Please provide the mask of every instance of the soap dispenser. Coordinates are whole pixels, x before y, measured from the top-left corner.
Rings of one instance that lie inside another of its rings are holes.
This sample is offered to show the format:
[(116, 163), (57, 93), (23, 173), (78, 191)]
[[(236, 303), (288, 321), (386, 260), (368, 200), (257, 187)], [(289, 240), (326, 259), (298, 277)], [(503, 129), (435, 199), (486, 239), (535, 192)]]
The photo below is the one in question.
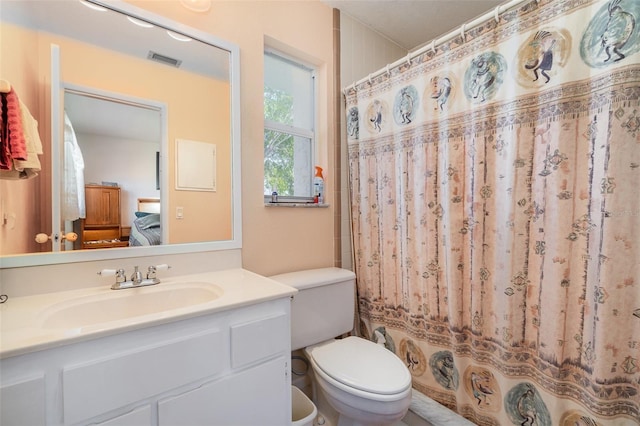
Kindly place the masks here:
[(323, 169), (319, 166), (315, 166), (316, 171), (314, 178), (314, 200), (317, 195), (318, 203), (323, 204), (324, 202), (324, 198), (325, 194), (324, 189)]

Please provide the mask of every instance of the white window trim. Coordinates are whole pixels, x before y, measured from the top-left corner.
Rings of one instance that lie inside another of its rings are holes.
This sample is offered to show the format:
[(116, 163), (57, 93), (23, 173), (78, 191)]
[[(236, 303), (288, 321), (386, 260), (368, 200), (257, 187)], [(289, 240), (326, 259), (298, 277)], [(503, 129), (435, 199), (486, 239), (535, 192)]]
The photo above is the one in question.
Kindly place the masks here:
[[(318, 97), (317, 70), (315, 66), (309, 64), (305, 61), (295, 57), (276, 49), (265, 46), (264, 51), (264, 55), (273, 55), (287, 61), (296, 66), (301, 67), (311, 72), (313, 100), (312, 107), (313, 124), (311, 130), (306, 129), (271, 121), (264, 119), (264, 129), (290, 134), (295, 136), (309, 138), (312, 144), (311, 161), (312, 168), (310, 169), (311, 182), (310, 194), (313, 190), (313, 179), (317, 156), (318, 144), (318, 134), (316, 129), (318, 121)], [(278, 200), (277, 204), (294, 206), (297, 205), (314, 205), (327, 206), (327, 204), (322, 204), (314, 203), (314, 197), (292, 196), (277, 196)], [(264, 201), (265, 205), (276, 205), (272, 201), (272, 195), (264, 194)]]
[(268, 120), (265, 119), (264, 127), (268, 130), (278, 131), (276, 132), (291, 134), (295, 136), (303, 137), (311, 139), (313, 142), (315, 148), (315, 131), (311, 131), (306, 129), (280, 123)]

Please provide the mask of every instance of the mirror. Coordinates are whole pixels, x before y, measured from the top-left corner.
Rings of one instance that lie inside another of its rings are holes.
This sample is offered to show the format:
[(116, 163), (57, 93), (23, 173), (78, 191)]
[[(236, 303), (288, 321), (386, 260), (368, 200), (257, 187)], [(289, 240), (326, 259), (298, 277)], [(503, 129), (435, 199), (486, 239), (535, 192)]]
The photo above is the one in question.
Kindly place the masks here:
[[(23, 180), (0, 180), (0, 215), (0, 267), (14, 267), (237, 248), (241, 246), (240, 190), (239, 54), (237, 46), (200, 31), (123, 2), (37, 1), (3, 0), (0, 33), (2, 60), (0, 78), (10, 82), (37, 121), (44, 152), (39, 157), (42, 169), (35, 178)], [(137, 247), (93, 248), (58, 240), (39, 245), (31, 242), (40, 231), (58, 238), (68, 231), (87, 232), (72, 218), (64, 214), (65, 176), (65, 169), (78, 165), (65, 156), (64, 110), (68, 116), (83, 157), (85, 185), (120, 188), (120, 235), (127, 238), (139, 213), (138, 201), (156, 200), (160, 213), (161, 244)], [(212, 159), (195, 167), (177, 167), (179, 157), (194, 154), (177, 150), (176, 146), (203, 147), (215, 155)], [(177, 186), (178, 176), (186, 176), (196, 185)], [(201, 186), (202, 176), (216, 183)], [(57, 46), (58, 55), (49, 53), (51, 44)]]
[[(60, 205), (53, 205), (51, 209), (60, 211), (63, 233), (73, 232), (80, 237), (74, 243), (68, 242), (64, 245), (64, 250), (74, 250), (151, 245), (169, 241), (167, 217), (160, 214), (168, 209), (166, 197), (161, 197), (160, 189), (162, 180), (160, 170), (161, 151), (165, 152), (167, 108), (165, 104), (127, 98), (117, 94), (107, 94), (90, 89), (73, 87), (63, 83), (63, 100), (65, 125), (63, 135), (62, 181)], [(119, 210), (109, 224), (101, 223), (97, 226), (93, 223), (102, 212), (94, 209), (104, 207), (96, 195), (104, 196), (115, 193)], [(231, 227), (226, 226), (215, 229), (219, 234), (228, 231)], [(208, 203), (214, 204), (216, 200), (201, 200)], [(141, 200), (146, 200), (147, 205), (141, 207)], [(202, 238), (215, 239), (211, 234)], [(159, 216), (148, 217), (152, 213)]]

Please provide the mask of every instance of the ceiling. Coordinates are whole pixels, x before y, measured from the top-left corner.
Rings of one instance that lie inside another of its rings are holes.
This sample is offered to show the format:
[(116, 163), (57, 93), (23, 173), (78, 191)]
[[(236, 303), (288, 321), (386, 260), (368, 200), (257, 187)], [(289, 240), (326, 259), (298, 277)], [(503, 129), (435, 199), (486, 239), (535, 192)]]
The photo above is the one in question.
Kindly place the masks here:
[(321, 0), (326, 4), (337, 9), (371, 28), (408, 51), (414, 50), (445, 34), (504, 3), (504, 0)]
[[(126, 20), (124, 15), (112, 11), (91, 9), (77, 1), (61, 0), (0, 0), (2, 20), (80, 40), (86, 43), (127, 54), (146, 61), (152, 52), (180, 61), (179, 69), (223, 80), (229, 80), (229, 52), (206, 43), (195, 40), (186, 42), (179, 40), (158, 25), (152, 28), (140, 26), (140, 20), (133, 22)], [(129, 140), (158, 143), (161, 138), (161, 129), (158, 125), (160, 114), (158, 110), (134, 106), (131, 101), (127, 103), (108, 101), (99, 97), (66, 94), (65, 99), (65, 109), (76, 132)], [(158, 67), (174, 66), (159, 62)]]
[(65, 111), (69, 118), (76, 134), (88, 134), (106, 136), (110, 138), (158, 144), (162, 141), (161, 114), (160, 110), (130, 103), (113, 102), (108, 99), (69, 92), (65, 92)]
[[(229, 51), (196, 40), (179, 40), (181, 34), (175, 31), (168, 31), (160, 25), (150, 25), (142, 19), (126, 20), (126, 15), (104, 8), (98, 10), (85, 6), (80, 1), (58, 0), (0, 0), (2, 21), (12, 22), (24, 27), (37, 29), (79, 40), (89, 44), (130, 55), (143, 60), (152, 59), (150, 54), (155, 53), (180, 62), (175, 67), (222, 80), (229, 79)], [(155, 61), (165, 66), (169, 66), (167, 62)]]
[[(330, 7), (334, 7), (378, 32), (406, 50), (413, 50), (452, 30), (501, 4), (503, 0), (321, 0)], [(119, 42), (119, 49), (132, 49), (138, 47), (131, 40), (140, 40), (144, 34), (146, 40), (136, 52), (131, 53), (143, 57), (159, 43), (157, 50), (183, 60), (182, 68), (188, 68), (192, 62), (211, 56), (211, 50), (207, 50), (205, 55), (200, 50), (189, 57), (187, 47), (205, 46), (198, 43), (176, 43), (167, 37), (146, 38), (150, 31), (142, 31), (134, 25), (121, 25), (116, 14), (95, 13), (75, 2), (63, 1), (16, 1), (3, 0), (3, 18), (15, 22), (28, 22), (28, 26), (47, 28), (51, 31), (66, 33), (70, 36), (78, 36), (78, 31), (84, 40), (99, 44), (105, 42), (104, 38), (95, 38), (91, 29), (100, 28), (91, 20), (98, 17), (103, 23), (108, 19), (115, 19), (107, 24), (119, 30), (110, 33), (109, 42)], [(136, 125), (148, 122), (149, 116), (157, 121), (157, 112), (136, 108), (120, 108), (114, 102), (102, 102), (99, 107), (107, 109), (96, 115), (95, 110), (97, 105), (89, 107), (86, 103), (96, 103), (96, 99), (78, 97), (78, 102), (66, 105), (77, 131), (98, 134), (107, 134), (122, 126), (114, 126), (113, 122), (129, 122), (127, 137), (132, 138), (134, 129), (141, 128), (141, 135), (134, 136), (140, 140), (157, 140), (157, 135), (150, 136), (147, 127)], [(112, 119), (105, 120), (101, 128), (97, 128), (96, 116)], [(228, 68), (215, 71), (222, 76), (227, 76)], [(227, 65), (226, 61), (220, 59), (220, 64)], [(211, 49), (209, 45), (203, 49)]]

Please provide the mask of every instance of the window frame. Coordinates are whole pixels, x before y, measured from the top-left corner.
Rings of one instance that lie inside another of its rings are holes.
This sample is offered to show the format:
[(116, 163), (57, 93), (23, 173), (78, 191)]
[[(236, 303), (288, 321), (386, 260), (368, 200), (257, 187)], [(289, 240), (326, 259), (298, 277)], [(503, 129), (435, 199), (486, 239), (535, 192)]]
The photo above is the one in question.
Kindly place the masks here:
[[(313, 194), (313, 181), (318, 148), (317, 144), (318, 140), (317, 136), (318, 110), (317, 76), (318, 72), (315, 66), (301, 59), (270, 47), (265, 46), (263, 54), (263, 58), (268, 55), (273, 56), (290, 64), (310, 72), (311, 82), (311, 112), (312, 124), (311, 129), (281, 123), (266, 119), (264, 115), (264, 99), (263, 102), (263, 149), (264, 147), (264, 135), (266, 131), (273, 131), (297, 137), (306, 138), (310, 140), (310, 160), (309, 175), (310, 179), (309, 194)], [(278, 195), (277, 200), (278, 204), (297, 204), (314, 203), (314, 196), (288, 196)], [(272, 204), (273, 200), (271, 194), (264, 194), (264, 204)], [(263, 94), (265, 80), (263, 76)], [(264, 185), (264, 169), (263, 171), (263, 187)]]

